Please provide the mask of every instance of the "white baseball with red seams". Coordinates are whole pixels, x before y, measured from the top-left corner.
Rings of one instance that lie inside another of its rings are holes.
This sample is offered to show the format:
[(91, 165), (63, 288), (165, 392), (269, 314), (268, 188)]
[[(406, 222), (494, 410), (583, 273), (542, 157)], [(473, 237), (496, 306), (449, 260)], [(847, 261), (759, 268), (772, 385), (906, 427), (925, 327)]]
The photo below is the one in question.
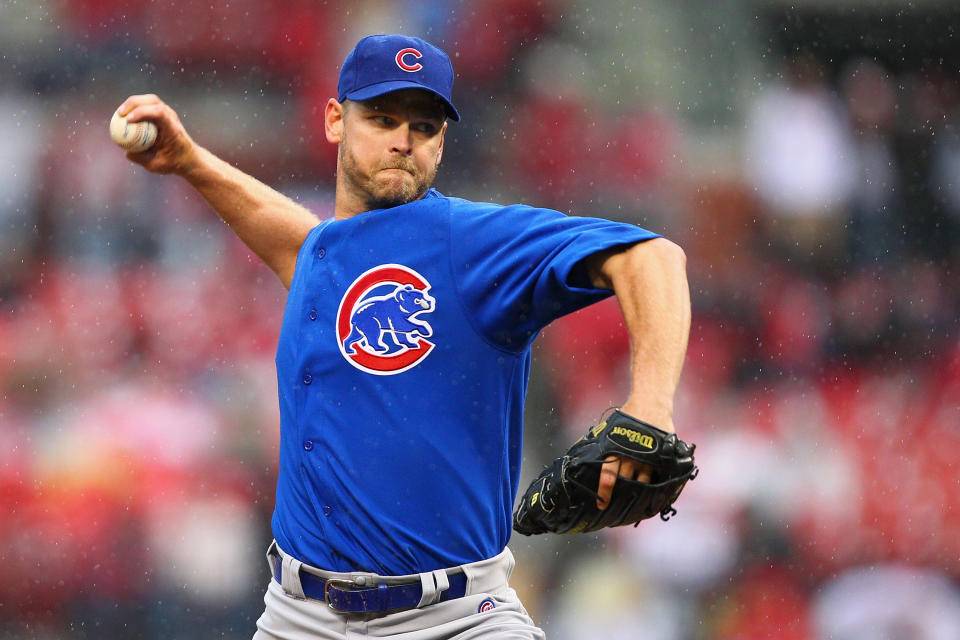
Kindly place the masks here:
[(158, 133), (156, 125), (149, 121), (142, 121), (134, 123), (129, 123), (126, 118), (120, 115), (119, 111), (115, 111), (111, 119), (109, 129), (111, 139), (122, 148), (129, 152), (136, 153), (148, 150), (155, 143)]

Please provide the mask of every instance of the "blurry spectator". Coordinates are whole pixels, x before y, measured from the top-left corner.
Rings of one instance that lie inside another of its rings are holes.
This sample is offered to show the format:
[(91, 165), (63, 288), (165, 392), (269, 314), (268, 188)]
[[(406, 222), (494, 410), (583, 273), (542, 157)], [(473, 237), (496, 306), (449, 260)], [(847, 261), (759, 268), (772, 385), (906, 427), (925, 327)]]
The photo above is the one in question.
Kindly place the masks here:
[(960, 637), (960, 591), (952, 581), (937, 571), (901, 566), (881, 566), (856, 568), (840, 575), (823, 586), (814, 597), (814, 608), (818, 634), (814, 637), (824, 640), (953, 640)]
[(236, 636), (249, 635), (254, 622), (248, 609), (257, 606), (250, 593), (263, 586), (263, 566), (246, 561), (262, 544), (259, 518), (266, 515), (254, 505), (250, 495), (251, 479), (232, 459), (211, 455), (202, 469), (165, 477), (162, 484), (158, 483), (145, 509), (145, 541), (155, 570), (152, 575), (157, 593), (156, 601), (148, 604), (147, 609), (154, 618), (157, 637), (177, 637), (186, 640), (207, 638), (211, 627), (234, 631)]
[(188, 58), (193, 66), (229, 68), (234, 65), (255, 65), (260, 63), (272, 36), (276, 16), (285, 13), (272, 2), (257, 0), (212, 0), (203, 4), (184, 2), (169, 2), (149, 3), (144, 6), (144, 21), (151, 26), (146, 32), (150, 43), (156, 50), (159, 57), (179, 64)]
[(781, 564), (764, 563), (748, 568), (716, 602), (716, 606), (711, 608), (715, 612), (710, 623), (711, 631), (710, 637), (726, 640), (811, 640), (812, 628), (809, 599), (796, 574)]
[(896, 330), (895, 341), (900, 359), (906, 361), (917, 359), (933, 359), (938, 357), (944, 339), (957, 334), (957, 313), (960, 308), (960, 286), (928, 259), (919, 257), (903, 261), (892, 277), (892, 288), (895, 293), (892, 302)]
[(689, 636), (694, 628), (694, 623), (686, 608), (689, 604), (670, 591), (647, 579), (637, 567), (623, 564), (612, 557), (592, 554), (573, 563), (569, 568), (570, 578), (548, 619), (552, 622), (545, 630), (552, 640), (580, 640), (588, 638), (602, 638), (606, 640), (633, 640), (640, 636), (647, 640), (680, 640)]
[(555, 21), (559, 19), (557, 3), (546, 3), (536, 0), (482, 0), (467, 3), (467, 9), (459, 19), (451, 36), (458, 73), (467, 79), (462, 85), (483, 86), (503, 82), (517, 66), (516, 62), (520, 48), (546, 33)]
[(38, 242), (35, 225), (40, 192), (43, 185), (42, 155), (44, 150), (44, 114), (41, 109), (41, 103), (13, 87), (7, 86), (4, 80), (0, 79), (0, 187), (0, 298), (24, 276), (32, 264), (33, 251)]
[[(933, 150), (931, 173), (932, 190), (936, 195), (937, 204), (944, 214), (941, 218), (942, 226), (940, 230), (941, 242), (945, 245), (943, 255), (951, 257), (953, 268), (960, 267), (960, 244), (956, 241), (960, 234), (960, 84), (955, 73), (943, 76), (944, 115), (941, 125), (937, 130), (936, 146)], [(960, 285), (955, 285), (952, 291), (960, 293)]]
[(555, 98), (534, 95), (513, 109), (511, 149), (518, 173), (512, 177), (529, 198), (542, 202), (547, 206), (569, 211), (593, 196), (591, 186), (596, 184), (597, 174), (603, 170), (596, 162), (597, 153), (603, 144), (602, 123), (590, 117), (591, 110), (585, 102), (576, 97)]
[(934, 180), (944, 195), (944, 203), (951, 215), (960, 223), (960, 127), (960, 105), (957, 105), (954, 111), (949, 114), (948, 124), (943, 129), (935, 151), (934, 166)]
[(759, 310), (766, 319), (761, 339), (767, 368), (772, 372), (783, 372), (807, 377), (819, 365), (830, 330), (830, 299), (818, 283), (809, 281), (786, 272), (781, 278), (767, 277)]
[(686, 225), (685, 209), (674, 204), (682, 190), (687, 188), (678, 172), (679, 143), (681, 136), (681, 127), (670, 111), (654, 106), (636, 106), (615, 114), (609, 112), (598, 114), (604, 121), (604, 138), (606, 143), (598, 154), (598, 161), (602, 168), (588, 189), (592, 199), (606, 215), (637, 222), (644, 226), (660, 229), (677, 239)]
[(955, 115), (960, 105), (960, 85), (957, 81), (955, 68), (931, 63), (901, 78), (900, 89), (901, 117), (898, 144), (904, 183), (903, 196), (910, 206), (903, 211), (900, 226), (908, 250), (914, 254), (940, 259), (956, 254), (957, 242), (960, 227), (951, 212), (949, 191), (943, 188), (953, 180), (942, 181), (942, 154), (938, 150), (942, 143), (949, 149), (951, 133), (956, 128)]
[(854, 130), (853, 144), (856, 150), (856, 167), (859, 173), (854, 190), (852, 216), (847, 248), (854, 264), (867, 264), (894, 260), (902, 251), (897, 231), (901, 193), (900, 177), (895, 150), (895, 133), (897, 102), (895, 81), (883, 67), (873, 60), (862, 58), (848, 63), (841, 80), (847, 107)]
[(850, 128), (840, 103), (825, 80), (823, 67), (810, 55), (795, 55), (784, 70), (784, 82), (768, 84), (756, 98), (747, 123), (746, 156), (748, 174), (765, 208), (770, 235), (778, 252), (805, 267), (831, 268), (845, 247), (845, 231), (856, 178), (856, 151), (852, 144)]
[(875, 360), (888, 354), (894, 330), (892, 304), (893, 294), (889, 280), (889, 269), (879, 266), (865, 266), (854, 271), (836, 285), (832, 292), (831, 319), (832, 333), (831, 356), (842, 362), (862, 362), (869, 359)]
[[(701, 596), (731, 572), (740, 560), (740, 539), (743, 534), (739, 504), (713, 499), (717, 492), (712, 492), (692, 482), (685, 490), (685, 498), (682, 511), (672, 518), (668, 529), (653, 522), (644, 523), (635, 529), (628, 527), (610, 531), (605, 537), (614, 540), (626, 567), (630, 566), (663, 588), (692, 597)], [(700, 466), (708, 474), (719, 469), (715, 466)], [(709, 447), (710, 440), (700, 438), (699, 443)]]
[(57, 145), (51, 149), (47, 161), (47, 185), (51, 192), (46, 202), (53, 222), (52, 251), (61, 259), (73, 259), (103, 267), (156, 256), (159, 221), (155, 184), (138, 174), (103, 131), (103, 123), (109, 120), (102, 112), (78, 99), (64, 102), (60, 110), (62, 117), (50, 123)]
[(70, 0), (66, 2), (57, 2), (53, 4), (59, 11), (61, 20), (76, 39), (81, 39), (91, 46), (107, 48), (112, 45), (119, 46), (122, 39), (130, 36), (131, 32), (138, 32), (143, 26), (142, 22), (144, 10), (150, 4), (133, 2), (126, 0)]

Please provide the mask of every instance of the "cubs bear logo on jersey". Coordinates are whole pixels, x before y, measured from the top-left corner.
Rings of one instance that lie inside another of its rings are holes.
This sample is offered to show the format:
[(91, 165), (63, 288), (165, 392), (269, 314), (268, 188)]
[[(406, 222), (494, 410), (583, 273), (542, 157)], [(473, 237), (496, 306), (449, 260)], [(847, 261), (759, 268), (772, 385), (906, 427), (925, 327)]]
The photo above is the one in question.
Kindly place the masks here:
[(435, 345), (427, 339), (434, 334), (430, 322), (419, 316), (433, 312), (436, 300), (429, 295), (430, 285), (423, 276), (406, 266), (395, 264), (385, 264), (368, 270), (355, 279), (345, 292), (338, 310), (336, 325), (338, 341), (341, 353), (355, 368), (377, 375), (391, 375), (405, 371), (417, 365), (431, 352)]

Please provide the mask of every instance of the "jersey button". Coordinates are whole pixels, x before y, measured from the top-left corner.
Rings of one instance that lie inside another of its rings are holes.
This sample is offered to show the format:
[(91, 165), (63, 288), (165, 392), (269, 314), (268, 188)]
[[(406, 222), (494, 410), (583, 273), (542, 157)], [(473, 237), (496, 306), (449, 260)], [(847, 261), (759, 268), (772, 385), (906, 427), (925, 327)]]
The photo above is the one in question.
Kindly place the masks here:
[(325, 516), (330, 516), (332, 512), (332, 508), (328, 505), (324, 505), (322, 509)]
[(306, 440), (303, 445), (303, 447), (306, 451), (310, 451), (314, 448), (314, 443), (310, 440)]
[(317, 319), (318, 315), (317, 311), (315, 309), (311, 309), (308, 314), (308, 316), (311, 321), (315, 321)]
[(325, 257), (326, 253), (326, 252), (324, 248), (320, 248), (317, 253), (317, 255), (319, 259), (323, 259)]
[(312, 382), (312, 375), (308, 373), (305, 373), (303, 377), (303, 383), (306, 385), (310, 385)]

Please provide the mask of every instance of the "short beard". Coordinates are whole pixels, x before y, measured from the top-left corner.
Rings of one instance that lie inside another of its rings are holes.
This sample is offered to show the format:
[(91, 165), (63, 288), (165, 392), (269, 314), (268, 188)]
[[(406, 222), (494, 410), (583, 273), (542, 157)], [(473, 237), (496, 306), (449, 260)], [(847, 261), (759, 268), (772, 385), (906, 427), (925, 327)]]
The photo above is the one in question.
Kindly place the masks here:
[[(418, 170), (410, 160), (402, 158), (383, 166), (376, 167), (371, 174), (365, 174), (359, 167), (355, 157), (349, 150), (344, 136), (339, 146), (338, 157), (338, 169), (352, 188), (361, 193), (368, 210), (385, 209), (409, 203), (422, 198), (432, 184), (437, 172), (437, 165), (425, 173)], [(405, 170), (415, 178), (413, 186), (404, 181), (397, 187), (377, 184), (373, 176), (380, 170), (391, 168)]]

